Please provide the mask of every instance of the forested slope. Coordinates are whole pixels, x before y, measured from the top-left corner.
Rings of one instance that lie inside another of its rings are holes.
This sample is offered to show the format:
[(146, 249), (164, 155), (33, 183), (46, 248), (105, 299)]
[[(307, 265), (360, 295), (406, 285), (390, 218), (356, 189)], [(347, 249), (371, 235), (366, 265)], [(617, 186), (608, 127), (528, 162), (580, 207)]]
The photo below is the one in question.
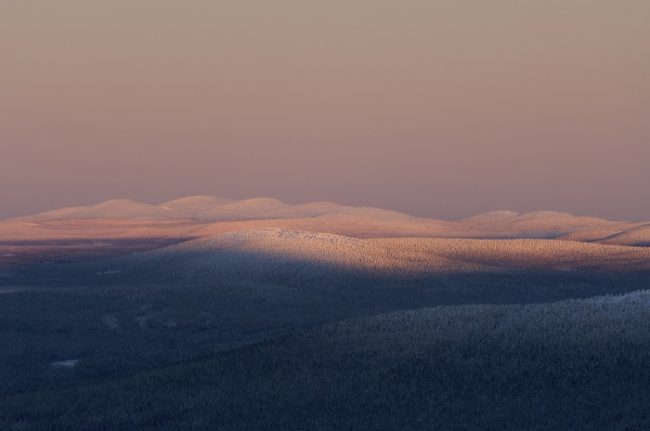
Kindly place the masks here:
[(3, 397), (0, 403), (0, 424), (7, 430), (58, 429), (207, 429), (364, 430), (495, 429), (514, 430), (647, 429), (650, 425), (647, 401), (650, 394), (650, 294), (643, 292), (623, 296), (533, 305), (443, 307), (350, 320), (177, 365), (116, 380), (104, 379), (76, 386)]

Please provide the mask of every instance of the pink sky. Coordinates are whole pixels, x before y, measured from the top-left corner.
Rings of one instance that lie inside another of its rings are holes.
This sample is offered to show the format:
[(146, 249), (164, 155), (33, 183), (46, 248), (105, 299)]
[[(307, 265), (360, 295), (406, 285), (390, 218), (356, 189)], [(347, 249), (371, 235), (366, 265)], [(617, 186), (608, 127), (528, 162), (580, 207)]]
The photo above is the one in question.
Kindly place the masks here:
[(154, 0), (70, 1), (7, 0), (0, 2), (0, 218), (124, 196), (152, 203), (191, 193), (233, 197), (274, 196), (291, 202), (325, 200), (390, 208), (426, 216), (454, 218), (495, 209), (529, 210), (548, 209), (623, 219), (650, 219), (650, 2), (646, 0), (473, 0), (404, 0), (262, 1)]

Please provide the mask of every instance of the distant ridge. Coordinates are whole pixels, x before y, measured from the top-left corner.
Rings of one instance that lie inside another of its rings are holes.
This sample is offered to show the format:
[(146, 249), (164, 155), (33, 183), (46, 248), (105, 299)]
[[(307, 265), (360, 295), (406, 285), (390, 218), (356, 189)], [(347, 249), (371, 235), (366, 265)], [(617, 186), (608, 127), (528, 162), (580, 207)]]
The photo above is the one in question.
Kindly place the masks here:
[(202, 195), (192, 196), (184, 197), (169, 201), (158, 205), (159, 208), (170, 210), (188, 217), (197, 217), (199, 213), (216, 207), (234, 202), (233, 199)]
[(264, 213), (285, 208), (289, 208), (291, 206), (280, 200), (272, 198), (261, 197), (256, 198), (241, 200), (209, 208), (197, 213), (197, 217), (202, 220), (211, 221), (227, 221), (252, 219), (258, 217), (263, 217)]
[(61, 208), (27, 216), (16, 217), (10, 220), (38, 221), (100, 219), (135, 220), (163, 220), (192, 218), (202, 222), (277, 219), (329, 218), (363, 219), (368, 218), (377, 220), (404, 221), (412, 220), (417, 218), (401, 212), (366, 206), (349, 206), (332, 202), (322, 201), (292, 205), (275, 198), (261, 197), (238, 200), (227, 198), (204, 195), (194, 195), (175, 199), (156, 205), (143, 203), (128, 199), (115, 199), (88, 206), (77, 206)]
[(195, 237), (248, 229), (278, 228), (346, 235), (359, 238), (391, 237), (489, 238), (496, 239), (519, 238), (541, 238), (626, 245), (647, 246), (650, 242), (650, 233), (643, 223), (616, 222), (599, 218), (578, 216), (559, 211), (537, 211), (522, 213), (505, 210), (488, 212), (456, 221), (448, 221), (416, 217), (400, 212), (371, 207), (342, 205), (334, 202), (322, 201), (291, 205), (276, 198), (262, 197), (238, 200), (204, 195), (194, 195), (175, 199), (155, 205), (127, 199), (115, 199), (88, 206), (77, 206), (53, 210), (29, 216), (0, 221), (0, 240), (10, 240), (43, 238), (122, 237), (133, 235), (140, 237)]
[(492, 211), (475, 215), (470, 217), (465, 218), (461, 220), (462, 222), (479, 223), (488, 223), (498, 221), (510, 220), (520, 215), (516, 212), (505, 210), (499, 210), (497, 211)]
[(172, 210), (127, 199), (114, 199), (91, 206), (73, 207), (59, 209), (25, 217), (20, 217), (21, 220), (36, 221), (68, 220), (83, 219), (107, 219), (130, 220), (168, 220), (180, 218), (182, 217)]

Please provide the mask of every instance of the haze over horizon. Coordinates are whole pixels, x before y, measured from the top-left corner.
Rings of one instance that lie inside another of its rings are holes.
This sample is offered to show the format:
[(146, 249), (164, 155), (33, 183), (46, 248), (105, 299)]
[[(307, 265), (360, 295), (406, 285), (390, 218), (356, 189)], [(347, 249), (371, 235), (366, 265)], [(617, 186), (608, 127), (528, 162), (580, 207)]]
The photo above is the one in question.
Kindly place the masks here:
[(88, 205), (119, 197), (155, 204), (181, 196), (200, 194), (238, 198), (270, 196), (292, 203), (326, 200), (351, 205), (368, 205), (431, 218), (456, 219), (492, 210), (553, 210), (620, 220), (650, 220), (650, 52), (650, 1), (556, 0), (542, 2), (442, 0), (300, 2), (296, 0), (265, 2), (140, 0), (35, 2), (12, 0), (0, 3), (0, 219), (74, 205)]

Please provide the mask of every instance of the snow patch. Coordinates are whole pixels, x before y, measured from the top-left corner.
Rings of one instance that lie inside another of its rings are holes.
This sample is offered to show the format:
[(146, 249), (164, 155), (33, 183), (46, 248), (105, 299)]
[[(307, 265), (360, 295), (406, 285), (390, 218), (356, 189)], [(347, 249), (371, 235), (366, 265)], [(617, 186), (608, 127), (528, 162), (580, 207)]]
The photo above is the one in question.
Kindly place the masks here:
[(68, 369), (72, 368), (76, 366), (80, 360), (78, 359), (70, 359), (66, 360), (53, 362), (50, 364), (50, 368), (57, 369)]

